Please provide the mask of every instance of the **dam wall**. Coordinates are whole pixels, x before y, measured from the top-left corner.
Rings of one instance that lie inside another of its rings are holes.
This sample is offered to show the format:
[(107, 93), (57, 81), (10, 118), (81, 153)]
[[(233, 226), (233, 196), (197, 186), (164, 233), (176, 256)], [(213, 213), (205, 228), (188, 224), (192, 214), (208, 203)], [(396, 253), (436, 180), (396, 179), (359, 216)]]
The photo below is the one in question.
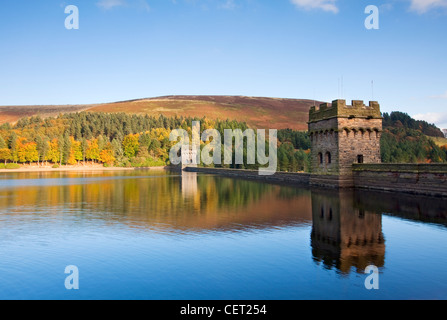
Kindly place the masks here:
[(245, 179), (276, 183), (283, 183), (295, 185), (306, 186), (332, 188), (349, 188), (384, 191), (399, 193), (416, 194), (440, 197), (447, 197), (447, 164), (354, 164), (352, 168), (352, 175), (324, 175), (305, 173), (300, 173), (276, 172), (275, 174), (263, 176), (256, 170), (231, 169), (221, 168), (189, 167), (184, 168), (185, 171), (219, 175), (228, 177)]

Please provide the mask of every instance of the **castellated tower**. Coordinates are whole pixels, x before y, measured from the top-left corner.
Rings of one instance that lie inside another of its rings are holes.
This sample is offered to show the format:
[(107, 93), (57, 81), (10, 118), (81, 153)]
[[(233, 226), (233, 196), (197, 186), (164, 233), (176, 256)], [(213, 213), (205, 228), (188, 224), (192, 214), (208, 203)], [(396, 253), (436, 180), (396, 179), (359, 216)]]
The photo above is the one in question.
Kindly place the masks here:
[(365, 106), (363, 101), (357, 100), (352, 101), (352, 106), (346, 105), (346, 100), (335, 100), (330, 104), (326, 103), (322, 104), (318, 107), (314, 106), (310, 108), (308, 127), (311, 140), (311, 170), (312, 174), (322, 175), (345, 176), (352, 176), (352, 164), (357, 163), (381, 163), (380, 142), (382, 127), (382, 118), (378, 102), (369, 102), (369, 106)]

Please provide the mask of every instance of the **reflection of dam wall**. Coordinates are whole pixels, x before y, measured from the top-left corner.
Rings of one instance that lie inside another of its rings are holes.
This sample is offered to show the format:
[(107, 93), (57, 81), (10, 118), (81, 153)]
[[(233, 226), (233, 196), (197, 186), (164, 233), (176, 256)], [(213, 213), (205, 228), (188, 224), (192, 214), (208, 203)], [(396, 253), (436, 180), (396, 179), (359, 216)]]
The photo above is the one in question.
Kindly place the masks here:
[(445, 199), (441, 198), (419, 195), (401, 194), (397, 197), (395, 193), (389, 192), (374, 192), (367, 190), (355, 190), (355, 196), (356, 202), (355, 206), (361, 208), (367, 208), (366, 210), (383, 213), (389, 215), (397, 216), (401, 218), (441, 224), (447, 226), (447, 208)]
[(240, 178), (251, 180), (258, 180), (268, 182), (282, 183), (286, 183), (302, 185), (309, 185), (310, 174), (306, 173), (296, 173), (278, 172), (273, 175), (260, 175), (258, 170), (229, 169), (225, 168), (215, 168), (193, 167), (186, 167), (184, 171), (191, 172), (196, 172), (210, 174), (215, 174), (229, 177)]
[(334, 267), (342, 272), (346, 273), (350, 271), (351, 267), (355, 267), (358, 270), (362, 270), (371, 263), (381, 268), (384, 264), (385, 246), (382, 232), (381, 215), (373, 212), (370, 212), (354, 207), (354, 196), (352, 191), (334, 192), (336, 191), (312, 191), (312, 214), (313, 226), (311, 235), (313, 256), (316, 261), (321, 262), (327, 267)]

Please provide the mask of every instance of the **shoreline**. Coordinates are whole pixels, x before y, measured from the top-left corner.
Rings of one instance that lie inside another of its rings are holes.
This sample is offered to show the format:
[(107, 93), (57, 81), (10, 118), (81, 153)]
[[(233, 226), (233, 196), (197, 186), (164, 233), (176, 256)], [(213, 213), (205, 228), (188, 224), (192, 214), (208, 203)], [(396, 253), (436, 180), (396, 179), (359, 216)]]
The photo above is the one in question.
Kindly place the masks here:
[(172, 168), (168, 166), (152, 167), (113, 167), (91, 166), (71, 166), (56, 168), (52, 168), (51, 166), (41, 167), (33, 166), (31, 167), (24, 167), (16, 169), (0, 169), (0, 173), (6, 173), (41, 172), (81, 172), (104, 171), (125, 171), (148, 170), (158, 170), (156, 171), (167, 170)]

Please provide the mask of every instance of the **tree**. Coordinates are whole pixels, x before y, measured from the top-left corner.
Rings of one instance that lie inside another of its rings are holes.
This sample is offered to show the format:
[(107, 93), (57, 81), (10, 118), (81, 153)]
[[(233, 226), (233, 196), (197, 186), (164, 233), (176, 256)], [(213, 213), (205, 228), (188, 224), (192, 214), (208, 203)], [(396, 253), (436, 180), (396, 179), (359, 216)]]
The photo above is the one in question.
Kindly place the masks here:
[(93, 139), (92, 141), (87, 141), (87, 147), (85, 156), (86, 158), (87, 159), (92, 161), (92, 164), (97, 160), (99, 159), (100, 153), (97, 139)]
[(17, 151), (18, 161), (22, 163), (29, 162), (31, 165), (31, 163), (39, 160), (39, 155), (37, 149), (37, 144), (34, 142), (28, 142), (27, 144), (25, 138), (19, 138), (18, 140), (17, 147)]
[(67, 161), (66, 159), (66, 164), (70, 165), (74, 165), (77, 164), (76, 158), (75, 157), (75, 153), (73, 149), (70, 149), (70, 151)]
[(108, 142), (102, 135), (99, 135), (97, 139), (98, 143), (98, 147), (99, 151), (105, 150), (104, 149), (105, 147)]
[(35, 142), (31, 142), (26, 144), (26, 161), (30, 163), (35, 162), (39, 160), (39, 154), (37, 150), (37, 145)]
[(1, 135), (0, 138), (0, 149), (8, 148), (7, 147), (7, 145), (5, 141)]
[(123, 161), (124, 153), (122, 146), (118, 139), (113, 139), (111, 145), (112, 145), (112, 149), (114, 153), (114, 156), (119, 163), (120, 163)]
[(83, 138), (81, 142), (81, 149), (82, 155), (83, 165), (85, 165), (86, 157), (86, 153), (88, 148), (88, 144), (87, 139)]
[(35, 138), (35, 141), (37, 146), (37, 150), (39, 155), (38, 162), (41, 161), (43, 165), (43, 160), (44, 162), (46, 158), (49, 150), (48, 137), (39, 135)]
[(83, 160), (83, 158), (82, 145), (80, 141), (76, 141), (73, 137), (71, 137), (71, 141), (73, 156), (77, 163), (78, 162), (82, 160)]
[(66, 159), (64, 159), (65, 153), (64, 155), (65, 151), (64, 137), (62, 136), (61, 135), (58, 139), (58, 146), (59, 156), (59, 165), (61, 166), (63, 161)]
[(26, 155), (27, 150), (26, 149), (25, 138), (21, 137), (17, 139), (17, 161), (21, 163), (25, 163), (27, 160), (27, 153)]
[(109, 165), (113, 165), (114, 161), (116, 160), (113, 154), (113, 150), (112, 150), (105, 149), (100, 152), (99, 161), (100, 161)]
[(82, 129), (81, 125), (79, 121), (75, 121), (77, 122), (74, 122), (74, 127), (72, 131), (76, 140), (80, 140), (82, 137)]
[(3, 160), (6, 166), (7, 161), (10, 160), (11, 160), (11, 151), (7, 148), (1, 148), (0, 151), (0, 159), (2, 162)]
[(18, 137), (14, 130), (12, 132), (9, 140), (9, 144), (11, 152), (11, 160), (15, 163), (18, 161), (17, 148)]
[(154, 156), (161, 147), (161, 143), (157, 140), (153, 140), (148, 149), (151, 155)]
[(58, 139), (56, 138), (52, 140), (47, 142), (48, 144), (48, 152), (46, 157), (45, 160), (47, 160), (53, 163), (57, 163), (59, 162), (61, 157), (60, 155)]
[(76, 162), (74, 157), (74, 153), (72, 149), (72, 139), (69, 135), (67, 131), (64, 135), (63, 141), (62, 154), (62, 159), (65, 165), (66, 164), (75, 164)]
[(138, 134), (129, 134), (124, 137), (123, 144), (123, 148), (125, 156), (129, 158), (134, 158), (137, 153), (139, 149), (139, 138)]
[(140, 147), (144, 147), (148, 151), (151, 144), (152, 140), (150, 134), (148, 133), (144, 133), (139, 136), (139, 141)]

